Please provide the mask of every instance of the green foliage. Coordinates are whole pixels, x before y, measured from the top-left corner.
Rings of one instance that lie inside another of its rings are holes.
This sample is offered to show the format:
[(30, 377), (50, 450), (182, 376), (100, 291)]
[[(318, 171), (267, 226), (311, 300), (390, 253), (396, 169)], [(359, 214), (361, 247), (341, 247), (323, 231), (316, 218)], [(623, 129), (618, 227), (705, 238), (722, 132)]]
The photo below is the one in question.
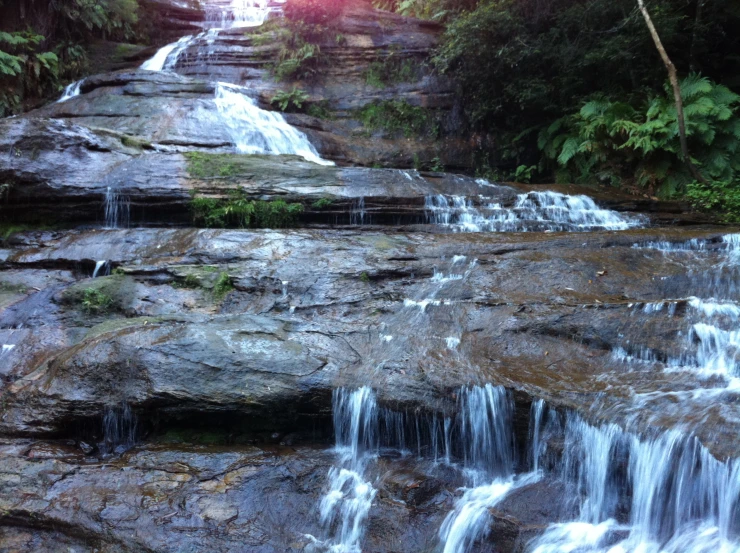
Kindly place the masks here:
[(360, 280), (364, 283), (368, 283), (370, 282), (370, 278), (367, 272), (362, 272), (360, 276)]
[(277, 80), (286, 80), (291, 78), (302, 79), (309, 79), (317, 74), (322, 64), (320, 45), (311, 42), (307, 42), (300, 34), (295, 33), (283, 44), (278, 53), (277, 60), (273, 68), (273, 74)]
[(732, 191), (740, 186), (740, 118), (735, 113), (740, 103), (740, 97), (726, 87), (713, 83), (707, 78), (692, 75), (681, 81), (688, 145), (693, 162), (711, 185), (696, 184), (681, 156), (676, 109), (670, 87), (666, 85), (664, 94), (650, 99), (638, 109), (627, 103), (599, 97), (585, 103), (578, 113), (559, 119), (541, 133), (539, 144), (547, 158), (555, 160), (567, 180), (585, 182), (596, 176), (602, 181), (623, 186), (635, 186), (666, 197), (672, 197), (688, 191), (695, 202), (705, 207), (738, 210), (740, 193)]
[(198, 197), (191, 199), (191, 210), (195, 224), (211, 228), (285, 228), (297, 225), (298, 218), (303, 211), (303, 206), (299, 203), (288, 203), (283, 200), (264, 201), (246, 200), (240, 193), (236, 193), (226, 200)]
[(318, 102), (312, 103), (306, 108), (306, 113), (309, 115), (320, 119), (331, 120), (335, 117), (329, 106), (328, 101), (323, 100)]
[[(456, 80), (461, 96), (461, 105), (473, 126), (480, 129), (495, 129), (499, 144), (514, 144), (516, 152), (511, 169), (523, 164), (532, 165), (538, 161), (536, 138), (540, 129), (566, 114), (573, 113), (592, 96), (600, 93), (633, 105), (650, 92), (657, 95), (662, 89), (666, 72), (634, 0), (482, 0), (473, 6), (450, 2), (444, 5), (451, 15), (443, 40), (434, 57), (436, 67)], [(726, 84), (733, 80), (740, 85), (740, 34), (734, 31), (740, 24), (740, 11), (734, 0), (717, 0), (703, 3), (702, 18), (696, 21), (696, 1), (651, 0), (649, 4), (652, 17), (666, 48), (682, 75), (699, 70), (711, 79)]]
[(430, 111), (418, 106), (413, 106), (406, 101), (398, 100), (390, 100), (368, 104), (358, 111), (357, 116), (362, 122), (365, 128), (371, 131), (382, 130), (391, 134), (401, 133), (406, 137), (425, 134), (435, 137), (438, 133), (438, 127), (436, 119)]
[(219, 276), (214, 285), (213, 290), (213, 296), (217, 299), (223, 299), (228, 293), (234, 289), (233, 284), (231, 278), (227, 272), (222, 272)]
[(417, 67), (413, 59), (400, 59), (394, 51), (392, 51), (381, 60), (374, 61), (368, 67), (365, 73), (365, 79), (367, 84), (376, 88), (383, 88), (389, 85), (415, 81), (418, 77)]
[(81, 306), (84, 311), (89, 314), (99, 314), (111, 311), (114, 307), (114, 299), (109, 295), (98, 289), (93, 288), (89, 288), (83, 291)]
[(533, 175), (537, 170), (537, 165), (529, 166), (523, 165), (519, 165), (516, 169), (514, 175), (514, 179), (516, 182), (527, 183), (531, 182)]
[(271, 98), (271, 104), (276, 105), (280, 111), (286, 112), (291, 111), (297, 111), (301, 109), (309, 96), (305, 91), (294, 86), (291, 91), (279, 91)]
[(333, 204), (333, 200), (332, 200), (328, 198), (321, 198), (312, 203), (312, 208), (317, 209), (323, 209), (329, 207)]
[[(0, 38), (0, 117), (21, 111), (25, 103), (58, 94), (62, 88), (62, 83), (76, 80), (87, 67), (87, 52), (85, 46), (97, 38), (120, 39), (134, 36), (138, 17), (138, 0), (58, 0), (46, 3), (21, 0), (17, 11), (10, 10), (7, 19), (5, 12)], [(43, 36), (33, 29), (45, 29)]]

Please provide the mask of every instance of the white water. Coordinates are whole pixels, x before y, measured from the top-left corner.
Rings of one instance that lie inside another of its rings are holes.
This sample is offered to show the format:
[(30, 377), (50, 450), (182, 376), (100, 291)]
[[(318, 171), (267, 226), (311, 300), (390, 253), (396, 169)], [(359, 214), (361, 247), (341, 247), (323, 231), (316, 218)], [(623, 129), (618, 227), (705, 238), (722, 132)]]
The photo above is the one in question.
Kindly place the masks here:
[(100, 260), (95, 263), (97, 264), (96, 265), (92, 276), (93, 279), (97, 277), (100, 272), (100, 270), (105, 268), (106, 269), (104, 273), (108, 274), (107, 260)]
[(130, 217), (130, 202), (128, 197), (120, 194), (116, 189), (108, 186), (104, 201), (104, 208), (105, 228), (113, 229), (122, 228), (128, 228)]
[(155, 55), (140, 66), (140, 69), (150, 71), (169, 71), (173, 70), (177, 63), (179, 56), (189, 45), (195, 41), (196, 37), (192, 35), (188, 35), (180, 38), (177, 42), (169, 44), (159, 49)]
[[(580, 513), (578, 519), (571, 522), (551, 525), (545, 533), (534, 541), (530, 548), (531, 553), (689, 553), (740, 552), (740, 543), (735, 539), (733, 527), (740, 494), (740, 473), (737, 462), (720, 463), (694, 439), (677, 432), (671, 432), (652, 438), (642, 439), (624, 432), (614, 425), (590, 426), (575, 415), (570, 415), (566, 424), (562, 479), (569, 483)], [(626, 506), (630, 519), (622, 523), (617, 522), (620, 512)]]
[(315, 149), (304, 134), (288, 124), (280, 113), (262, 110), (256, 104), (255, 100), (244, 94), (244, 90), (239, 87), (219, 82), (216, 88), (216, 105), (222, 121), (231, 136), (237, 152), (245, 154), (291, 154), (300, 156), (309, 161), (322, 165), (335, 165), (331, 162), (321, 159)]
[[(672, 371), (688, 371), (701, 377), (720, 377), (725, 380), (727, 387), (737, 387), (740, 376), (740, 308), (737, 281), (740, 274), (740, 235), (729, 234), (712, 241), (694, 239), (676, 243), (664, 241), (636, 244), (634, 248), (658, 250), (673, 258), (685, 260), (690, 268), (688, 278), (692, 291), (702, 297), (690, 296), (683, 300), (666, 300), (636, 305), (636, 309), (645, 314), (657, 317), (675, 317), (680, 304), (685, 304), (686, 327), (682, 333), (685, 346), (680, 356), (663, 360), (666, 369)], [(614, 359), (628, 363), (658, 363), (661, 358), (659, 354), (638, 344), (626, 344), (615, 349)]]
[(327, 531), (328, 539), (315, 541), (327, 550), (336, 553), (361, 553), (361, 541), (364, 534), (366, 519), (376, 493), (375, 487), (364, 477), (368, 461), (376, 454), (378, 446), (378, 409), (374, 393), (370, 388), (364, 387), (353, 391), (338, 389), (333, 392), (333, 403), (336, 449), (340, 459), (340, 465), (331, 468), (328, 475), (329, 489), (320, 504), (320, 521)]
[(0, 352), (0, 357), (8, 353), (14, 349), (15, 345), (4, 344), (2, 345), (2, 349)]
[(80, 95), (81, 91), (81, 87), (85, 79), (69, 84), (65, 89), (62, 96), (57, 102), (58, 103), (64, 102), (72, 98)]
[(177, 65), (178, 61), (187, 49), (201, 41), (205, 41), (207, 48), (206, 57), (210, 56), (210, 50), (218, 35), (219, 31), (234, 28), (244, 28), (262, 25), (272, 10), (266, 1), (248, 0), (232, 0), (227, 2), (210, 2), (205, 6), (206, 18), (205, 26), (208, 30), (198, 34), (181, 37), (178, 41), (167, 45), (159, 49), (155, 55), (141, 65), (140, 69), (150, 71), (173, 71)]
[(519, 195), (513, 208), (506, 208), (494, 203), (478, 206), (473, 205), (472, 201), (462, 196), (446, 196), (442, 195), (430, 196), (426, 198), (426, 211), (430, 222), (447, 227), (457, 232), (507, 232), (530, 231), (582, 231), (605, 230), (624, 230), (641, 226), (645, 223), (641, 218), (625, 216), (614, 211), (599, 208), (591, 198), (582, 195), (574, 196), (549, 192), (532, 192)]

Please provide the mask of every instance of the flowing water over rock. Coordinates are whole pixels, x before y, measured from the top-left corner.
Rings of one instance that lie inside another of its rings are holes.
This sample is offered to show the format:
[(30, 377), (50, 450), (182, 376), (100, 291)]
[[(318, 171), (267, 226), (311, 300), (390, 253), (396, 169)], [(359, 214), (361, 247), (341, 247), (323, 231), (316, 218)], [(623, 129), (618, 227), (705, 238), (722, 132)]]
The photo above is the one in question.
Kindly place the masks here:
[[(132, 552), (151, 551), (398, 553), (681, 553), (740, 552), (740, 359), (740, 234), (733, 228), (702, 226), (680, 205), (617, 195), (610, 191), (499, 184), (460, 175), (411, 170), (409, 143), (356, 133), (359, 123), (266, 111), (276, 85), (264, 71), (265, 58), (248, 29), (281, 12), (278, 2), (211, 0), (191, 9), (190, 34), (162, 48), (138, 70), (91, 77), (69, 86), (61, 100), (36, 112), (0, 122), (0, 175), (11, 184), (1, 212), (24, 226), (43, 219), (60, 225), (15, 233), (3, 241), (0, 257), (0, 550)], [(321, 46), (336, 64), (327, 83), (306, 85), (314, 98), (325, 98), (350, 115), (368, 102), (365, 65), (390, 48), (406, 61), (433, 47), (438, 31), (418, 21), (354, 6), (339, 22), (349, 44)], [(236, 195), (255, 205), (301, 204), (293, 229), (193, 229), (192, 197), (227, 204)], [(432, 74), (382, 94), (449, 107), (453, 92)], [(212, 173), (192, 165), (197, 157), (215, 162)]]

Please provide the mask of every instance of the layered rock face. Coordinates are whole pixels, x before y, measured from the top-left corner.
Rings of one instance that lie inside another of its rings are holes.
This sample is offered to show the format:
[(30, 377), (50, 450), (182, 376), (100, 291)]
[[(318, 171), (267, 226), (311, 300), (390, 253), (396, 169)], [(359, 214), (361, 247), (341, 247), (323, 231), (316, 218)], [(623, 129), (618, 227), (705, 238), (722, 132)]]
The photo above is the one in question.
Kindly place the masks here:
[[(681, 205), (591, 190), (508, 185), (451, 173), (409, 169), (410, 156), (455, 149), (447, 139), (410, 141), (354, 133), (354, 110), (375, 100), (400, 99), (454, 116), (449, 85), (422, 71), (415, 82), (376, 88), (367, 84), (367, 69), (386, 49), (408, 61), (426, 56), (440, 31), (433, 25), (351, 5), (337, 23), (344, 40), (320, 45), (331, 61), (322, 79), (302, 84), (315, 100), (328, 99), (339, 115), (331, 122), (296, 114), (285, 119), (264, 109), (277, 86), (265, 68), (276, 46), (258, 37), (265, 28), (233, 25), (237, 3), (213, 2), (202, 7), (173, 4), (170, 31), (200, 30), (166, 71), (134, 70), (89, 77), (79, 87), (80, 94), (22, 117), (0, 121), (1, 215), (8, 228), (0, 250), (0, 542), (2, 551), (444, 552), (667, 551), (736, 551), (740, 412), (737, 407), (738, 235), (736, 229), (713, 226)], [(277, 6), (251, 6), (264, 18)]]

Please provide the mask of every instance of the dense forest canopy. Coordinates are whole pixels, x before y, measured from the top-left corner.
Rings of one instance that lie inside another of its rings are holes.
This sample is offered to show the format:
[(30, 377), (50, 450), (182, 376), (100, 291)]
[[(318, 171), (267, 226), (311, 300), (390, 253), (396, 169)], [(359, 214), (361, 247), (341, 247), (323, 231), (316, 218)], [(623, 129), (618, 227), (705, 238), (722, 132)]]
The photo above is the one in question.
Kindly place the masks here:
[[(649, 0), (646, 4), (661, 39), (681, 79), (686, 105), (686, 128), (691, 158), (704, 177), (698, 182), (679, 155), (677, 116), (670, 90), (666, 89), (667, 74), (635, 0), (377, 0), (376, 6), (406, 15), (436, 20), (445, 25), (443, 39), (430, 64), (455, 81), (466, 116), (466, 132), (486, 132), (496, 137), (494, 147), (478, 151), (478, 171), (486, 177), (609, 183), (644, 195), (688, 196), (700, 205), (740, 213), (737, 173), (740, 169), (740, 126), (737, 115), (740, 84), (740, 4), (735, 0)], [(0, 115), (12, 114), (60, 91), (63, 85), (87, 72), (90, 44), (99, 39), (145, 43), (150, 40), (138, 14), (146, 2), (134, 0), (24, 0), (13, 2), (0, 2), (3, 16), (0, 28)], [(341, 0), (289, 0), (286, 8), (289, 24), (324, 25), (341, 10)], [(310, 49), (310, 36), (295, 42), (297, 48)]]

